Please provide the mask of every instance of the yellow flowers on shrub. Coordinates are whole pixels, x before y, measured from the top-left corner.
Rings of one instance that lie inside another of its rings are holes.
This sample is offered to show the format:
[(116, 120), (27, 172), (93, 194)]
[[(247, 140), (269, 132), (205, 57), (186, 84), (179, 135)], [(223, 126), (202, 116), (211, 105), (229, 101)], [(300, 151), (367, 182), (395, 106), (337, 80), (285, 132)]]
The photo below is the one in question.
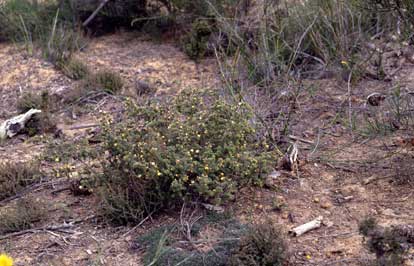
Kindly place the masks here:
[(0, 266), (13, 266), (13, 259), (7, 255), (5, 254), (1, 254), (0, 257)]
[(270, 165), (275, 162), (274, 153), (265, 151), (262, 145), (256, 146), (253, 126), (249, 124), (250, 111), (243, 105), (227, 103), (216, 95), (200, 95), (191, 91), (184, 91), (178, 97), (163, 104), (155, 103), (142, 107), (135, 106), (131, 103), (127, 104), (127, 115), (122, 122), (112, 127), (104, 126), (103, 131), (104, 148), (109, 156), (101, 160), (104, 172), (101, 180), (103, 185), (102, 198), (102, 209), (109, 218), (121, 223), (143, 219), (150, 213), (180, 204), (187, 199), (219, 204), (231, 199), (239, 187), (251, 184), (261, 185)]

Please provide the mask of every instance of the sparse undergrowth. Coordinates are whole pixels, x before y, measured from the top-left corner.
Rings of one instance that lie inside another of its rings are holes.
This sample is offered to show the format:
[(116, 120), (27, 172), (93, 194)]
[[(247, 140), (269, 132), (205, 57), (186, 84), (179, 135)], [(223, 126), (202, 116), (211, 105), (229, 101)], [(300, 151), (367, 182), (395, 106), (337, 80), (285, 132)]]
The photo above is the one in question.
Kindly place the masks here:
[(29, 162), (30, 163), (16, 162), (2, 162), (0, 165), (0, 200), (16, 195), (27, 187), (41, 179), (41, 173), (38, 164)]
[(289, 258), (287, 247), (283, 235), (277, 227), (269, 222), (250, 226), (242, 224), (236, 219), (230, 218), (223, 214), (208, 213), (193, 223), (189, 220), (192, 228), (183, 228), (190, 231), (183, 231), (181, 225), (164, 226), (153, 230), (138, 238), (136, 242), (140, 247), (144, 247), (146, 251), (144, 258), (145, 265), (175, 265), (194, 266), (198, 265), (211, 266), (231, 266), (235, 265), (248, 266), (280, 266), (285, 265)]
[(0, 209), (0, 234), (4, 234), (16, 232), (32, 228), (34, 223), (39, 222), (45, 218), (47, 213), (47, 209), (45, 203), (42, 202), (33, 198), (25, 198), (17, 200), (15, 206), (4, 207)]
[(249, 233), (242, 238), (238, 248), (234, 251), (232, 256), (228, 265), (232, 266), (284, 266), (289, 258), (287, 245), (283, 237), (283, 234), (278, 227), (277, 227), (269, 221), (268, 222), (257, 225), (250, 229)]
[(175, 99), (162, 104), (154, 103), (139, 107), (130, 102), (127, 115), (121, 123), (114, 125), (109, 121), (104, 122), (103, 138), (107, 156), (102, 162), (104, 172), (102, 178), (102, 210), (108, 219), (118, 223), (142, 220), (147, 214), (181, 204), (184, 200), (209, 202), (220, 204), (232, 199), (239, 186), (254, 185), (262, 185), (265, 176), (275, 161), (275, 154), (267, 149), (267, 144), (255, 142), (254, 130), (248, 119), (250, 114), (243, 104), (231, 104), (227, 103), (214, 94), (209, 95), (186, 90)]
[(32, 109), (40, 109), (42, 112), (36, 115), (29, 120), (26, 124), (24, 130), (20, 133), (24, 133), (30, 136), (33, 136), (40, 133), (53, 133), (56, 129), (56, 122), (55, 118), (51, 112), (56, 108), (56, 104), (50, 97), (48, 91), (43, 91), (40, 95), (29, 92), (24, 94), (18, 99), (17, 104), (17, 109), (20, 114), (24, 113)]
[(118, 73), (111, 71), (107, 70), (103, 70), (92, 74), (86, 76), (86, 77), (81, 84), (86, 91), (103, 91), (110, 94), (114, 94), (120, 91), (124, 85), (121, 77)]
[(66, 61), (59, 63), (59, 67), (66, 76), (74, 80), (80, 80), (85, 78), (90, 74), (90, 70), (89, 69), (81, 60), (75, 58), (71, 58)]
[[(182, 231), (179, 225), (164, 226), (150, 231), (136, 240), (137, 245), (144, 247), (146, 252), (144, 258), (145, 265), (173, 265), (194, 266), (198, 265), (211, 266), (226, 266), (233, 249), (237, 248), (240, 237), (244, 235), (248, 229), (247, 226), (243, 225), (237, 220), (226, 217), (226, 215), (210, 213), (194, 223), (192, 228), (190, 228), (191, 240), (197, 242), (200, 249), (195, 249), (191, 242), (185, 236), (186, 232)], [(206, 239), (201, 234), (206, 230), (212, 230), (216, 232), (213, 239)]]
[(359, 231), (365, 238), (365, 242), (368, 250), (376, 255), (376, 261), (372, 262), (374, 266), (400, 266), (404, 265), (405, 257), (409, 249), (414, 247), (414, 226), (410, 225), (402, 225), (384, 228), (378, 225), (376, 220), (371, 217), (362, 221), (359, 226)]

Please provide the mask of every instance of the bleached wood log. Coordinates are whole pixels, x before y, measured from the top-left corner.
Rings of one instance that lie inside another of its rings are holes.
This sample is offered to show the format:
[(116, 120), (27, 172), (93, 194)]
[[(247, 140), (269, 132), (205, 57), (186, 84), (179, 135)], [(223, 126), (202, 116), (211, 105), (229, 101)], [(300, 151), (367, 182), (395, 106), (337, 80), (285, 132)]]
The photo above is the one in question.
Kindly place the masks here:
[(3, 122), (0, 126), (0, 140), (2, 139), (6, 139), (7, 137), (11, 138), (18, 134), (25, 126), (25, 125), (35, 114), (43, 112), (41, 110), (35, 109), (30, 109), (29, 111), (24, 114), (19, 115), (9, 119)]
[(297, 237), (302, 235), (310, 231), (319, 228), (321, 225), (324, 217), (320, 216), (315, 219), (307, 223), (294, 228), (289, 231), (289, 235), (290, 234)]

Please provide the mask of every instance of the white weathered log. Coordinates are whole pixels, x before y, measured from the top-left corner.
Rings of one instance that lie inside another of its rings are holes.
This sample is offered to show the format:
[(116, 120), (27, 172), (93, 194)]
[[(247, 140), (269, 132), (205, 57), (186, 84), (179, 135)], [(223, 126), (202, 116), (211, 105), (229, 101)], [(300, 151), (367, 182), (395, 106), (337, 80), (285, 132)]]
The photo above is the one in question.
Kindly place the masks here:
[(42, 112), (41, 110), (35, 109), (30, 109), (29, 111), (24, 114), (19, 115), (9, 119), (3, 122), (0, 126), (0, 139), (6, 139), (7, 137), (11, 138), (18, 134), (25, 126), (25, 125), (34, 115)]
[(297, 237), (302, 235), (310, 231), (318, 228), (321, 227), (322, 222), (324, 217), (320, 216), (315, 219), (307, 223), (294, 228), (289, 231), (289, 235), (290, 234)]

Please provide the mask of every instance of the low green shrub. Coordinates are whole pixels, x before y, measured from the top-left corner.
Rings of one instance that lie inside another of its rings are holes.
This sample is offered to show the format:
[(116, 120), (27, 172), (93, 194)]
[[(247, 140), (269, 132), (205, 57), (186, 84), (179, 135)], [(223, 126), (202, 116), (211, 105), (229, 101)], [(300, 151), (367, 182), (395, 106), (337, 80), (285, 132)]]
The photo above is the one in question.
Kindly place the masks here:
[(49, 141), (42, 155), (41, 159), (50, 162), (68, 163), (79, 160), (79, 161), (83, 161), (87, 159), (95, 159), (98, 155), (98, 151), (95, 149), (96, 147), (91, 146), (85, 138), (85, 140), (71, 141), (67, 141), (56, 139)]
[(61, 24), (71, 25), (73, 22), (73, 12), (68, 1), (60, 1), (48, 0), (39, 2), (27, 0), (8, 0), (1, 4), (0, 5), (0, 38), (12, 41), (21, 42), (21, 41), (26, 42), (43, 41), (48, 40), (53, 26), (57, 11), (59, 10), (58, 23)]
[(24, 198), (17, 201), (15, 206), (11, 207), (5, 207), (0, 210), (0, 234), (4, 234), (16, 232), (32, 228), (33, 227), (33, 223), (38, 222), (45, 218), (47, 213), (47, 209), (45, 203), (39, 201), (32, 198)]
[(212, 49), (209, 50), (209, 41), (210, 37), (214, 30), (213, 27), (209, 21), (204, 19), (198, 19), (192, 23), (191, 30), (183, 37), (182, 41), (182, 46), (185, 53), (192, 59), (198, 59), (203, 57), (207, 55), (212, 52)]
[(234, 250), (228, 266), (284, 266), (288, 260), (288, 248), (282, 233), (276, 226), (269, 222), (266, 223), (257, 225), (250, 229), (250, 232), (241, 239), (238, 249)]
[(51, 112), (56, 107), (54, 103), (49, 96), (48, 91), (44, 91), (39, 94), (36, 94), (32, 92), (28, 92), (24, 94), (18, 99), (17, 104), (17, 109), (20, 114), (24, 113), (32, 109), (38, 109), (42, 110), (42, 113), (36, 115), (26, 123), (25, 128), (22, 132), (27, 134), (31, 136), (41, 133), (53, 132), (56, 128), (56, 122)]
[(247, 225), (241, 224), (238, 220), (221, 216), (218, 220), (214, 218), (214, 220), (210, 219), (210, 213), (192, 225), (201, 231), (214, 228), (213, 230), (217, 233), (216, 238), (210, 239), (205, 239), (196, 232), (192, 234), (193, 241), (204, 247), (199, 249), (194, 249), (190, 243), (184, 244), (189, 239), (184, 239), (178, 225), (164, 226), (153, 230), (143, 235), (136, 240), (137, 245), (145, 248), (145, 252), (144, 261), (145, 265), (152, 265), (156, 266), (169, 265), (196, 266), (202, 265), (205, 266), (224, 266), (228, 265), (228, 261), (232, 254), (233, 250), (237, 248), (241, 237), (243, 237), (249, 229)]
[(410, 248), (414, 247), (414, 226), (410, 225), (397, 225), (390, 227), (385, 227), (379, 226), (374, 218), (370, 217), (360, 221), (359, 230), (364, 237), (365, 244), (369, 251), (375, 254), (376, 259), (372, 264), (376, 266), (399, 266), (405, 265), (404, 263), (407, 252)]
[(119, 223), (124, 223), (141, 219), (150, 213), (173, 206), (186, 200), (210, 202), (216, 204), (221, 204), (232, 198), (239, 187), (253, 184), (262, 186), (264, 178), (270, 167), (275, 161), (274, 152), (266, 152), (254, 139), (255, 132), (249, 121), (250, 113), (244, 104), (229, 104), (214, 94), (206, 95), (192, 91), (183, 91), (176, 99), (161, 103), (151, 103), (147, 106), (139, 107), (130, 102), (128, 108), (128, 114), (121, 123), (113, 125), (108, 121), (104, 122), (103, 129), (104, 146), (108, 156), (101, 162), (104, 172), (101, 179), (102, 187), (102, 210), (109, 219)]
[(17, 101), (17, 111), (21, 114), (25, 113), (31, 109), (41, 109), (43, 108), (45, 104), (44, 99), (41, 95), (36, 94), (32, 92), (28, 92), (23, 94), (19, 97)]
[(86, 77), (80, 84), (86, 92), (97, 91), (103, 91), (107, 93), (114, 94), (122, 89), (124, 85), (122, 78), (119, 74), (108, 70), (104, 70), (86, 76)]
[(64, 61), (58, 64), (58, 68), (62, 70), (63, 73), (68, 77), (74, 80), (80, 80), (86, 78), (90, 73), (89, 69), (86, 64), (84, 64), (81, 60), (73, 58), (68, 59), (70, 60)]
[(34, 163), (28, 163), (2, 162), (0, 165), (0, 200), (2, 200), (15, 195), (24, 190), (28, 186), (40, 180), (41, 174), (38, 164)]

